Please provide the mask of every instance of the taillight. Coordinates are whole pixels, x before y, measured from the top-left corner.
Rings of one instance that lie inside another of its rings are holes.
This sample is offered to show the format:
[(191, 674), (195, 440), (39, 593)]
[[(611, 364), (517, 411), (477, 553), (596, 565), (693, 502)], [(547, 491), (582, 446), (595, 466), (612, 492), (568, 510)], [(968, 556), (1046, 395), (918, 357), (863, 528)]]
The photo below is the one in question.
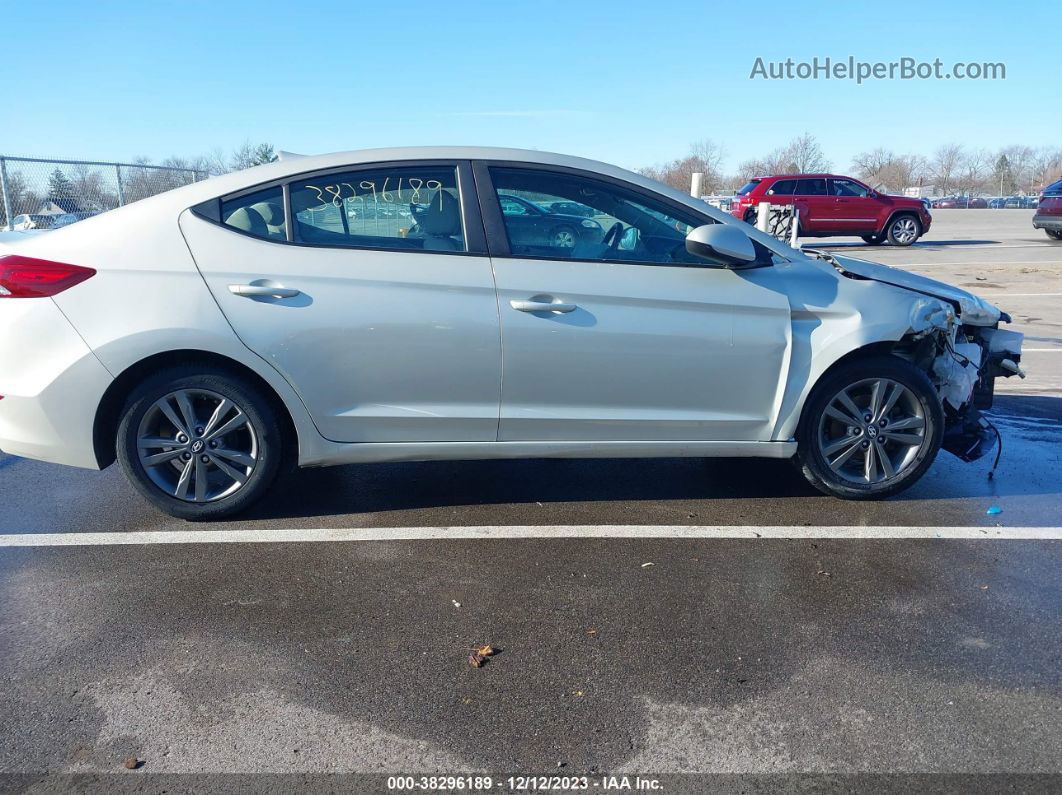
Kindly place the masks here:
[(53, 296), (86, 280), (97, 273), (94, 269), (68, 264), (33, 258), (13, 254), (0, 257), (0, 298), (28, 298)]

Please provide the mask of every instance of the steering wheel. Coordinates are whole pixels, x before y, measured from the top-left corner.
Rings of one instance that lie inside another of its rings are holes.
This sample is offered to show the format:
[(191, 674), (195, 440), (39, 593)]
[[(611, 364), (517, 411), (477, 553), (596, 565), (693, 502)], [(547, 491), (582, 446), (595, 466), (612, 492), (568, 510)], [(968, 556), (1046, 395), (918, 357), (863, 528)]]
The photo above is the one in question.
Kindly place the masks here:
[(615, 222), (604, 235), (601, 243), (606, 245), (608, 251), (613, 252), (617, 251), (622, 237), (623, 226), (623, 222)]

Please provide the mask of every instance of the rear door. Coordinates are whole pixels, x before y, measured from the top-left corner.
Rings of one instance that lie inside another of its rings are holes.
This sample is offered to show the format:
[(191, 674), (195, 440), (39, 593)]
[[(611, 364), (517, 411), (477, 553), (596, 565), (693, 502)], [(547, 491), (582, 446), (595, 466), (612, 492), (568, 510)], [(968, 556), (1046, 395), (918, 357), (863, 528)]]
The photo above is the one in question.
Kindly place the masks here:
[(835, 230), (835, 221), (833, 217), (834, 205), (827, 191), (826, 178), (802, 178), (797, 180), (794, 195), (794, 204), (799, 212), (801, 228), (806, 232), (810, 233), (831, 232)]
[(193, 256), (221, 310), (244, 343), (284, 375), (301, 396), (322, 436), (344, 442), (494, 441), (497, 433), (501, 358), (496, 293), (468, 163), (433, 161), (380, 164), (304, 175), (285, 183), (222, 199), (182, 214), (180, 224)]

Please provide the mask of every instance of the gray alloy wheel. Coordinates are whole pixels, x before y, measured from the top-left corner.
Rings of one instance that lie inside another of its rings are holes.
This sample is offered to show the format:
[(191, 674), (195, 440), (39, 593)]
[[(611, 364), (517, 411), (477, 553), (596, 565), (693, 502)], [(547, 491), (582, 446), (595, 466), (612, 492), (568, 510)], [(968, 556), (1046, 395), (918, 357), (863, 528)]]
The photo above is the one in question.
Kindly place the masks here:
[(890, 223), (888, 231), (888, 240), (895, 245), (900, 246), (909, 246), (915, 242), (921, 235), (921, 224), (914, 216), (908, 215), (904, 215), (897, 218)]
[(576, 243), (576, 235), (574, 230), (569, 227), (559, 227), (554, 229), (551, 235), (551, 246), (555, 248), (562, 248), (567, 249), (574, 248)]
[(886, 486), (902, 477), (919, 461), (933, 438), (932, 420), (915, 394), (903, 384), (887, 378), (870, 378), (857, 381), (839, 390), (829, 401), (819, 420), (817, 438), (819, 452), (836, 477), (853, 484)]
[(139, 424), (136, 437), (139, 461), (149, 479), (163, 492), (179, 500), (194, 503), (209, 503), (234, 495), (247, 483), (257, 465), (260, 445), (258, 432), (246, 412), (232, 400), (207, 389), (186, 388), (170, 392), (154, 402), (144, 414)]

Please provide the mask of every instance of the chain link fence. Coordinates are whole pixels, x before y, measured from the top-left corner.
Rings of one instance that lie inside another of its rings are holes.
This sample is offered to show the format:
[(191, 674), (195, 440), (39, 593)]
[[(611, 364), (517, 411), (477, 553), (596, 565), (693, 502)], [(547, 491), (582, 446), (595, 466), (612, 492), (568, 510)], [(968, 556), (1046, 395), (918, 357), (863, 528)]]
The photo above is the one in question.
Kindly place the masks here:
[(187, 168), (111, 162), (44, 159), (0, 156), (0, 230), (46, 228), (65, 225), (125, 204), (206, 178), (206, 172)]

